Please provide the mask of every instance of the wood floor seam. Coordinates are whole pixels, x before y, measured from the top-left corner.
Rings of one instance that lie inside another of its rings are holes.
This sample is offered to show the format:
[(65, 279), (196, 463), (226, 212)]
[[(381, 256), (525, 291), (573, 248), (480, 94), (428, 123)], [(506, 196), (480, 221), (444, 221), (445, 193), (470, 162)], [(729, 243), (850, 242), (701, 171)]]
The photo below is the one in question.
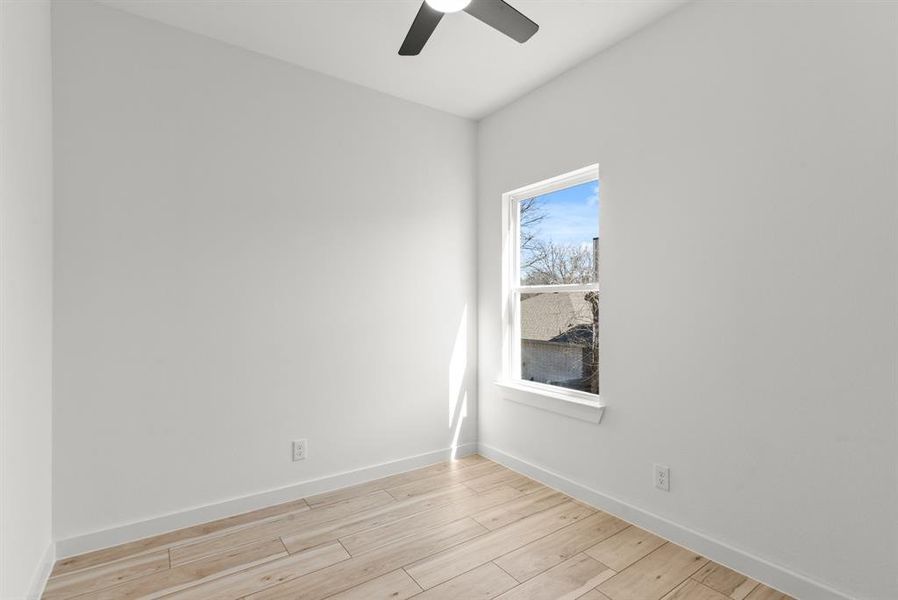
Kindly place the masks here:
[(498, 560), (499, 559), (495, 559), (491, 561), (489, 561), (493, 564), (498, 568), (507, 574), (520, 584), (521, 583), (523, 583), (502, 568), (501, 565), (497, 564), (496, 560)]

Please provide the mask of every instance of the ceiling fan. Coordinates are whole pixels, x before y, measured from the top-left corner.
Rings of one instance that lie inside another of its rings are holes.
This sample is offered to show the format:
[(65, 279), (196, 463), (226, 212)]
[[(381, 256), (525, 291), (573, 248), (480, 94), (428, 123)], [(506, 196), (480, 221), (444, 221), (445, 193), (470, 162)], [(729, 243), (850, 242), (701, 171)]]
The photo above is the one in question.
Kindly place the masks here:
[(537, 32), (539, 26), (503, 0), (425, 0), (422, 4), (399, 51), (399, 55), (406, 56), (418, 55), (445, 14), (464, 11), (493, 28), (521, 43), (525, 42)]

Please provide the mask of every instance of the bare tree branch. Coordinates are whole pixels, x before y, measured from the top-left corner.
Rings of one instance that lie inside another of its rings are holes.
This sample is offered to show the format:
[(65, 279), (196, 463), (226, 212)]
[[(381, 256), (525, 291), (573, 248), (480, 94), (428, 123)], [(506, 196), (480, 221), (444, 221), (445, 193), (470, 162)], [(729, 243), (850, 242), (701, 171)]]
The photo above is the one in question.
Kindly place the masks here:
[(520, 201), (520, 237), (522, 269), (526, 271), (530, 264), (539, 231), (539, 226), (547, 215), (538, 201), (539, 199), (535, 197)]
[(524, 283), (528, 285), (540, 285), (586, 283), (593, 281), (593, 253), (591, 249), (580, 246), (565, 244), (557, 244), (550, 241), (533, 240), (528, 262), (521, 267), (524, 272)]

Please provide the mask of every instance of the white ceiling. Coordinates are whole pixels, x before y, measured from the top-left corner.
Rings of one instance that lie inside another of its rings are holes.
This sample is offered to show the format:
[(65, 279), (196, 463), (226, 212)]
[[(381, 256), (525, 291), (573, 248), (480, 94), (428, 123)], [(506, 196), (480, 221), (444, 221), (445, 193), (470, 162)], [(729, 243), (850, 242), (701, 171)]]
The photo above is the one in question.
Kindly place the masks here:
[(420, 5), (420, 0), (100, 0), (103, 4), (277, 58), (396, 96), (469, 118), (481, 118), (683, 4), (685, 0), (511, 0), (513, 5), (541, 26), (537, 34), (522, 46), (463, 12), (446, 15), (419, 57), (401, 57), (396, 53)]

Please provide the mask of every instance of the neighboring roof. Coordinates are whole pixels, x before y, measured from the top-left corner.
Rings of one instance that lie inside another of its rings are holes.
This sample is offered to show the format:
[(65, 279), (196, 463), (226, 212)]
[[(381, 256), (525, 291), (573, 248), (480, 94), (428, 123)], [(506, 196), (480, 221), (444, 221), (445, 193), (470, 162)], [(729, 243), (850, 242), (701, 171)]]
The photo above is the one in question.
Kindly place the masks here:
[(590, 303), (585, 300), (585, 293), (543, 293), (522, 295), (521, 304), (521, 339), (588, 345), (591, 341), (592, 333), (592, 309)]

